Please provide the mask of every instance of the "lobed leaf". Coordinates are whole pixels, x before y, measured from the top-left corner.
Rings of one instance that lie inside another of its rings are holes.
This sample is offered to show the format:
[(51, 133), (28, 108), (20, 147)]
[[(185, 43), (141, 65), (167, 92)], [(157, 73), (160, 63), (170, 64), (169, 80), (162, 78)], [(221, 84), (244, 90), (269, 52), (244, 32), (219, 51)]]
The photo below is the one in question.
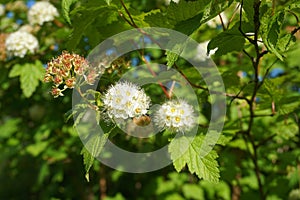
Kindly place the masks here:
[(62, 0), (61, 4), (62, 6), (63, 15), (66, 20), (69, 24), (71, 24), (70, 15), (69, 17), (70, 7), (75, 3), (79, 1), (77, 0)]
[(218, 182), (220, 176), (219, 173), (218, 164), (216, 160), (218, 156), (215, 151), (210, 151), (205, 157), (201, 157), (201, 153), (206, 150), (201, 148), (203, 141), (202, 137), (198, 135), (194, 139), (189, 137), (183, 136), (173, 139), (169, 146), (169, 151), (175, 168), (178, 172), (182, 170), (185, 165), (187, 165), (190, 172), (195, 174), (200, 178), (213, 182)]
[(108, 138), (109, 134), (102, 134), (101, 136), (97, 135), (92, 135), (86, 143), (86, 145), (89, 149), (89, 150), (84, 147), (81, 152), (81, 153), (83, 156), (85, 168), (85, 172), (86, 172), (85, 176), (88, 182), (89, 180), (89, 171), (93, 164), (95, 157), (99, 156)]
[(23, 65), (18, 64), (14, 65), (11, 71), (10, 72), (9, 77), (15, 77), (19, 76), (20, 78), (21, 88), (25, 97), (30, 97), (36, 89), (45, 72), (43, 65), (40, 60), (36, 60), (36, 62), (34, 63), (26, 63)]
[(296, 40), (295, 36), (291, 33), (286, 33), (284, 29), (282, 29), (282, 26), (286, 18), (286, 13), (293, 9), (297, 9), (300, 7), (299, 5), (299, 1), (295, 1), (293, 2), (292, 2), (287, 6), (283, 9), (278, 11), (273, 15), (272, 16), (272, 11), (271, 9), (265, 13), (261, 19), (261, 32), (262, 38), (268, 50), (274, 54), (281, 60), (285, 59), (284, 54), (293, 44), (294, 44)]

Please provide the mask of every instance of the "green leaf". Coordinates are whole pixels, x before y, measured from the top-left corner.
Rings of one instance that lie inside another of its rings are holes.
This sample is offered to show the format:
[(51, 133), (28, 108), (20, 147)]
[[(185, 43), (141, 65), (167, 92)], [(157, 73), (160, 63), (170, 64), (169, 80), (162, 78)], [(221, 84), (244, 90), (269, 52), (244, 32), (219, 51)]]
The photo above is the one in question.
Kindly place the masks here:
[[(89, 171), (93, 164), (94, 160), (95, 157), (99, 156), (108, 138), (109, 134), (103, 134), (102, 136), (96, 135), (92, 135), (89, 139), (85, 145), (87, 146), (82, 149), (81, 153), (83, 156), (85, 168), (85, 173), (86, 171), (85, 177), (89, 183)], [(88, 149), (85, 148), (87, 147)]]
[(206, 22), (215, 17), (222, 12), (232, 4), (233, 0), (212, 0), (207, 4), (205, 6), (203, 16), (201, 20), (201, 24), (205, 23)]
[(10, 72), (9, 77), (13, 77), (20, 76), (20, 78), (21, 88), (25, 97), (30, 97), (36, 89), (45, 72), (42, 63), (38, 60), (37, 59), (35, 63), (26, 63), (23, 65), (18, 64), (14, 65), (11, 71)]
[(211, 1), (209, 0), (204, 0), (202, 1), (195, 1), (191, 2), (181, 1), (179, 1), (178, 5), (177, 3), (171, 2), (167, 10), (166, 14), (167, 20), (170, 24), (175, 25), (179, 23), (180, 22), (193, 18), (206, 8), (206, 5)]
[(94, 158), (84, 146), (81, 152), (81, 155), (83, 155), (83, 160), (85, 167), (85, 173), (86, 171), (85, 177), (89, 183), (89, 171), (92, 165), (93, 165), (94, 159)]
[(282, 28), (283, 25), (286, 19), (286, 13), (290, 12), (293, 9), (299, 9), (300, 7), (299, 1), (293, 1), (280, 10), (278, 10), (273, 16), (272, 14), (273, 10), (269, 9), (263, 16), (261, 20), (261, 32), (262, 38), (268, 50), (274, 54), (281, 60), (285, 59), (284, 53), (294, 44), (296, 40), (295, 36), (290, 33), (286, 33), (286, 30)]
[(24, 65), (16, 64), (15, 64), (11, 70), (9, 74), (10, 79), (11, 78), (19, 76), (22, 74), (23, 66)]
[(293, 35), (291, 34), (287, 34), (285, 35), (280, 38), (279, 39), (277, 43), (277, 47), (280, 52), (286, 52), (294, 43), (295, 45), (296, 39), (297, 38)]
[(145, 21), (151, 26), (170, 28), (181, 32), (188, 35), (192, 34), (200, 25), (206, 22), (214, 17), (220, 13), (228, 7), (233, 1), (219, 0), (203, 0), (201, 1), (180, 1), (177, 3), (171, 2), (165, 12), (157, 12), (153, 13), (152, 11), (145, 16)]
[(298, 109), (300, 105), (299, 96), (285, 95), (287, 96), (282, 96), (282, 98), (277, 102), (275, 102), (277, 108), (276, 113), (277, 111), (279, 115), (285, 115), (293, 112), (297, 109)]
[(183, 184), (182, 190), (185, 198), (188, 199), (205, 199), (204, 194), (204, 190), (203, 192), (202, 188), (197, 185), (193, 184), (185, 184), (184, 186)]
[(45, 71), (41, 62), (37, 60), (35, 64), (29, 64), (25, 66), (24, 65), (23, 72), (20, 76), (21, 88), (25, 97), (29, 98), (36, 89), (45, 72)]
[(172, 50), (169, 51), (169, 50), (166, 51), (166, 55), (167, 63), (168, 68), (171, 68), (177, 60), (183, 49), (184, 44), (178, 43), (180, 44), (175, 44)]
[[(103, 34), (102, 32), (106, 33), (106, 31), (112, 32), (112, 27), (106, 27), (107, 25), (117, 21), (118, 19), (118, 8), (112, 4), (110, 7), (105, 4), (100, 2), (97, 6), (84, 7), (84, 6), (78, 8), (72, 11), (71, 14), (74, 15), (74, 19), (73, 23), (74, 29), (69, 40), (66, 45), (70, 49), (74, 49), (79, 43), (83, 35), (92, 38), (91, 40), (98, 40), (100, 41), (96, 41), (97, 45), (101, 41), (96, 38), (103, 38)], [(101, 27), (99, 27), (99, 22), (101, 22)], [(92, 41), (90, 42), (96, 42)], [(120, 31), (120, 26), (119, 29)]]
[(243, 9), (245, 12), (249, 21), (252, 22), (253, 22), (254, 16), (254, 7), (253, 9), (254, 4), (254, 0), (247, 0), (243, 1)]
[(44, 162), (41, 166), (38, 173), (37, 183), (40, 187), (43, 183), (43, 182), (46, 178), (46, 177), (50, 175), (50, 168), (48, 164), (49, 163)]
[(273, 53), (281, 60), (283, 60), (283, 55), (279, 51), (277, 47), (277, 42), (279, 38), (280, 32), (281, 27), (283, 23), (285, 14), (284, 11), (277, 12), (276, 14), (272, 16), (271, 13), (271, 11), (269, 11), (265, 13), (265, 14), (262, 18), (262, 23), (261, 27), (262, 33), (262, 38), (268, 50)]
[[(217, 56), (221, 56), (233, 51), (239, 51), (243, 50), (245, 42), (245, 40), (244, 36), (240, 33), (239, 28), (239, 23), (237, 23), (231, 28), (219, 34), (209, 42), (207, 49), (209, 54), (210, 50), (212, 50), (216, 48), (218, 48), (215, 54)], [(253, 32), (253, 28), (251, 24), (249, 23), (242, 23), (242, 29), (244, 33), (251, 32)]]
[(79, 1), (77, 0), (62, 0), (61, 4), (62, 6), (63, 15), (66, 20), (69, 24), (71, 24), (70, 15), (69, 17), (70, 8), (72, 5), (73, 4)]
[(291, 3), (287, 6), (285, 8), (286, 11), (289, 11), (293, 9), (297, 9), (300, 8), (300, 1), (299, 0), (296, 0), (288, 2)]
[(10, 119), (5, 122), (5, 123), (0, 125), (0, 139), (3, 138), (8, 138), (12, 136), (12, 134), (13, 134), (18, 131), (18, 126), (21, 121), (19, 118), (15, 118), (17, 119)]
[(109, 4), (113, 1), (111, 0), (106, 0), (104, 1), (108, 4), (106, 5), (111, 5)]
[(45, 142), (40, 142), (30, 145), (26, 147), (26, 151), (31, 154), (31, 155), (35, 157), (37, 156), (46, 149), (48, 145), (48, 141), (43, 141)]
[(206, 150), (201, 148), (203, 142), (203, 138), (198, 135), (194, 139), (189, 137), (183, 136), (176, 138), (172, 140), (169, 146), (169, 151), (175, 168), (178, 172), (181, 171), (184, 166), (187, 165), (191, 173), (195, 173), (200, 178), (213, 182), (218, 182), (219, 178), (219, 173), (218, 164), (216, 160), (218, 156), (215, 151), (211, 151), (204, 157), (199, 156)]

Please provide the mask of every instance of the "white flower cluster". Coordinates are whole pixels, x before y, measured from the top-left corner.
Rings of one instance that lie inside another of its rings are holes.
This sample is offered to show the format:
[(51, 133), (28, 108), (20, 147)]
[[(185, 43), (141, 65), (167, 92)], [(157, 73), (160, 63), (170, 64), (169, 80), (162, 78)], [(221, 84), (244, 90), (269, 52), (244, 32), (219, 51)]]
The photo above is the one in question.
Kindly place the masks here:
[(28, 12), (28, 20), (30, 24), (37, 24), (41, 25), (46, 22), (53, 21), (55, 17), (56, 17), (59, 15), (57, 10), (51, 3), (44, 1), (40, 1), (42, 2), (38, 2), (33, 5)]
[(23, 58), (28, 52), (33, 53), (38, 49), (39, 43), (38, 45), (38, 40), (32, 34), (22, 31), (18, 31), (13, 33), (12, 33), (6, 38), (5, 45), (7, 52), (15, 56)]
[(0, 16), (4, 15), (5, 13), (5, 9), (4, 5), (0, 4)]
[(159, 128), (168, 128), (175, 131), (179, 131), (184, 132), (189, 130), (195, 125), (196, 119), (194, 115), (194, 112), (193, 107), (183, 100), (171, 100), (166, 102), (158, 109), (154, 115), (154, 121)]
[(134, 117), (138, 117), (146, 114), (149, 108), (150, 104), (150, 99), (140, 87), (134, 84), (127, 82), (119, 82), (115, 85), (110, 87), (104, 97), (103, 102), (108, 115), (112, 119), (126, 119)]

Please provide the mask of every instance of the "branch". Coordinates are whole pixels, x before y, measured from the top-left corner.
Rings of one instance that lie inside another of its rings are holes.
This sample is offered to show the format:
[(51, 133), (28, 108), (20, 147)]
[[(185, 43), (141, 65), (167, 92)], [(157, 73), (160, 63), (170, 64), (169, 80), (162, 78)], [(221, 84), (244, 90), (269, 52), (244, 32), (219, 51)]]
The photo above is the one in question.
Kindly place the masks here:
[(243, 0), (242, 0), (240, 6), (240, 15), (239, 26), (239, 30), (242, 35), (251, 43), (254, 44), (254, 40), (250, 38), (243, 32), (242, 27), (242, 17), (243, 13), (242, 15), (243, 8), (242, 10), (243, 6)]
[(129, 24), (135, 28), (139, 28), (135, 23), (130, 13), (125, 4), (123, 0), (120, 0), (121, 3), (123, 8), (125, 9), (125, 11), (130, 19), (130, 21), (128, 20), (124, 17), (123, 17)]
[[(249, 108), (250, 117), (248, 125), (248, 128), (245, 133), (247, 137), (245, 139), (249, 140), (252, 146), (253, 150), (253, 156), (249, 151), (253, 163), (256, 177), (258, 183), (261, 200), (265, 200), (265, 196), (262, 182), (260, 173), (260, 169), (258, 163), (257, 147), (255, 144), (254, 137), (251, 133), (253, 127), (254, 119), (256, 116), (254, 112), (255, 108), (255, 101), (257, 93), (261, 85), (258, 78), (259, 76), (259, 64), (261, 57), (267, 53), (265, 52), (260, 52), (258, 44), (258, 37), (260, 26), (260, 18), (259, 20), (260, 12), (260, 7), (261, 1), (259, 0), (254, 0), (253, 9), (254, 7), (254, 15), (253, 19), (254, 27), (254, 39), (249, 38), (244, 34), (243, 34), (241, 26), (242, 22), (241, 23), (242, 17), (242, 9), (241, 7), (240, 18), (240, 27), (239, 27), (241, 32), (248, 41), (253, 44), (255, 48), (256, 58), (251, 59), (254, 71), (255, 78), (254, 79), (254, 86), (252, 95), (250, 101), (248, 102)], [(242, 6), (243, 4), (243, 0), (242, 1)]]
[[(245, 97), (241, 96), (240, 95), (241, 90), (238, 94), (237, 94), (221, 93), (223, 92), (209, 90), (209, 89), (200, 85), (198, 85), (190, 81), (184, 73), (180, 70), (176, 64), (175, 62), (174, 67), (184, 78), (189, 84), (195, 88), (201, 89), (205, 91), (209, 91), (212, 94), (216, 94), (223, 95), (228, 97), (232, 97), (233, 98), (232, 102), (235, 99), (239, 99), (244, 100), (248, 102), (250, 100)], [(243, 90), (243, 89), (245, 86), (241, 89)]]

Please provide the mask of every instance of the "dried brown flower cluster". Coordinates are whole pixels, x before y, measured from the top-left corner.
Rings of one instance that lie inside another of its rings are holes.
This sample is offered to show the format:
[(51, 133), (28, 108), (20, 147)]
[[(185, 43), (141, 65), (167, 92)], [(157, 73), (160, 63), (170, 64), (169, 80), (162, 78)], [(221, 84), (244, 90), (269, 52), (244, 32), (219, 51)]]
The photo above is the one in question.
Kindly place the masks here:
[(6, 37), (7, 35), (3, 33), (1, 33), (0, 36), (0, 61), (5, 61), (6, 57), (6, 50), (5, 43)]
[(84, 81), (88, 84), (92, 85), (100, 73), (100, 71), (91, 67), (85, 58), (73, 53), (64, 52), (59, 56), (51, 60), (47, 65), (46, 73), (44, 77), (44, 82), (53, 82), (54, 85), (51, 92), (54, 97), (63, 96), (63, 91), (69, 88), (70, 89), (74, 88), (76, 81), (76, 76), (80, 76), (84, 78)]

